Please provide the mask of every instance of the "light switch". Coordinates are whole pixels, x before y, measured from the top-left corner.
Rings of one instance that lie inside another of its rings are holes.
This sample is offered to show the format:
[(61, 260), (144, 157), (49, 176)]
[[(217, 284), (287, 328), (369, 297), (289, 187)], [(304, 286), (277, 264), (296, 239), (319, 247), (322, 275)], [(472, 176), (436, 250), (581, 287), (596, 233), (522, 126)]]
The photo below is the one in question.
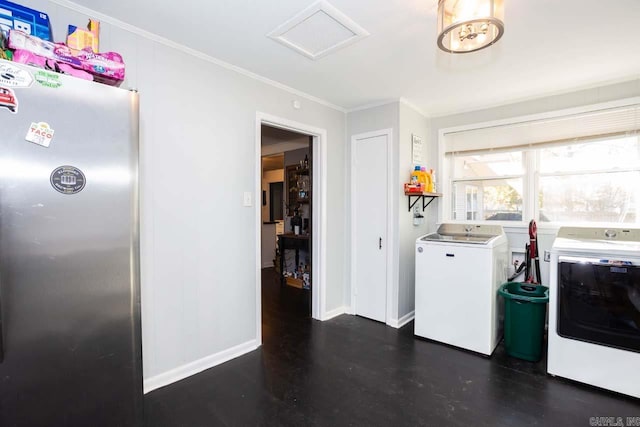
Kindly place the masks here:
[(252, 193), (250, 192), (244, 192), (244, 206), (247, 207), (251, 207), (252, 205)]

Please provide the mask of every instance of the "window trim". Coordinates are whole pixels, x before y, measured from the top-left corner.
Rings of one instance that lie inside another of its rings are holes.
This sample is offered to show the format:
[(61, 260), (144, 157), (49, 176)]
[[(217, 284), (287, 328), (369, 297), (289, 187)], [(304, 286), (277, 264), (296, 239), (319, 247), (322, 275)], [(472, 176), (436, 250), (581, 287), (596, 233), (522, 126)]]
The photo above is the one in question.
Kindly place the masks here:
[[(444, 128), (438, 129), (438, 160), (441, 166), (438, 181), (442, 183), (443, 196), (438, 211), (438, 222), (465, 223), (486, 223), (500, 225), (506, 228), (527, 226), (529, 221), (490, 221), (480, 220), (474, 221), (458, 220), (452, 219), (451, 209), (452, 197), (453, 172), (454, 162), (447, 161), (446, 135), (451, 133), (478, 130), (494, 127), (517, 125), (521, 123), (551, 119), (557, 119), (567, 116), (592, 113), (600, 110), (629, 107), (640, 104), (640, 96), (611, 101), (532, 114)], [(523, 186), (530, 194), (537, 194), (538, 190), (540, 174), (538, 166), (538, 155), (534, 154), (536, 148), (518, 147), (512, 147), (523, 151), (525, 166), (525, 170)], [(525, 197), (523, 201), (523, 218), (527, 217), (539, 218), (539, 206), (535, 201), (535, 197)], [(567, 225), (584, 225), (584, 223), (572, 222), (544, 222), (541, 228), (554, 229)], [(595, 223), (587, 223), (591, 226), (620, 227), (620, 223)], [(503, 146), (498, 150), (505, 150)], [(491, 152), (490, 148), (485, 152)], [(639, 226), (635, 222), (633, 226)]]

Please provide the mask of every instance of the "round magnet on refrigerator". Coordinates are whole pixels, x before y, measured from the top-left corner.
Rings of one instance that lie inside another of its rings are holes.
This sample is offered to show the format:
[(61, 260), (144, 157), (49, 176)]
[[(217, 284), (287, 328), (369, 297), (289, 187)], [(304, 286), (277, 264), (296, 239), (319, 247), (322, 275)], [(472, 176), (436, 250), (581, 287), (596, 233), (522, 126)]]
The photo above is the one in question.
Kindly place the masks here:
[(68, 195), (76, 194), (83, 190), (86, 184), (86, 179), (84, 173), (78, 168), (71, 166), (60, 166), (53, 171), (50, 177), (50, 181), (53, 188), (57, 191), (63, 194)]

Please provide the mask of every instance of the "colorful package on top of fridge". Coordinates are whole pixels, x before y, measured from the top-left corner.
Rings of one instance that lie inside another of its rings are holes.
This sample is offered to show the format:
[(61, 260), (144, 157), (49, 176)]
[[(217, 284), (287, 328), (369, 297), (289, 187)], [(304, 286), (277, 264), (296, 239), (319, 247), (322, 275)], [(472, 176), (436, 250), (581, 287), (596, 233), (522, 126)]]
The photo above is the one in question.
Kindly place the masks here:
[(69, 25), (68, 28), (67, 42), (66, 43), (69, 48), (77, 50), (83, 50), (88, 48), (95, 52), (99, 52), (99, 36), (100, 22), (95, 20), (91, 19), (86, 29), (78, 28), (77, 26)]
[(15, 29), (30, 35), (33, 35), (47, 41), (53, 41), (50, 22), (47, 14), (27, 7), (4, 0), (0, 0), (0, 31), (8, 35), (9, 30)]
[(76, 69), (69, 65), (64, 63), (59, 63), (53, 59), (49, 59), (26, 50), (16, 49), (13, 55), (13, 61), (19, 63), (35, 67), (53, 71), (63, 74), (67, 74), (79, 78), (92, 81), (94, 80), (93, 76), (89, 73), (80, 69)]
[(125, 78), (125, 65), (121, 56), (116, 52), (95, 53), (88, 49), (79, 51), (71, 49), (63, 44), (57, 44), (42, 40), (19, 31), (11, 30), (9, 37), (9, 46), (13, 49), (27, 51), (42, 57), (55, 60), (58, 64), (66, 64), (76, 69), (85, 71), (91, 74), (96, 82), (118, 87)]

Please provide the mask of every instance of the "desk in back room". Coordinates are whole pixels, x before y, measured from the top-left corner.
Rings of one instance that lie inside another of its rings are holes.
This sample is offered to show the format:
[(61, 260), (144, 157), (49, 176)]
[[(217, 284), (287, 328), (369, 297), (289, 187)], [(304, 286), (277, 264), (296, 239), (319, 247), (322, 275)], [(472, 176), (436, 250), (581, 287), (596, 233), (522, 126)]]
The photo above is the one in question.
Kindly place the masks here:
[(304, 234), (296, 235), (292, 233), (285, 233), (278, 236), (278, 246), (280, 254), (280, 266), (281, 282), (284, 287), (285, 283), (284, 269), (285, 261), (285, 250), (290, 249), (295, 250), (295, 266), (298, 267), (300, 262), (299, 257), (299, 252), (301, 249), (310, 252), (309, 242), (310, 238), (310, 234)]

